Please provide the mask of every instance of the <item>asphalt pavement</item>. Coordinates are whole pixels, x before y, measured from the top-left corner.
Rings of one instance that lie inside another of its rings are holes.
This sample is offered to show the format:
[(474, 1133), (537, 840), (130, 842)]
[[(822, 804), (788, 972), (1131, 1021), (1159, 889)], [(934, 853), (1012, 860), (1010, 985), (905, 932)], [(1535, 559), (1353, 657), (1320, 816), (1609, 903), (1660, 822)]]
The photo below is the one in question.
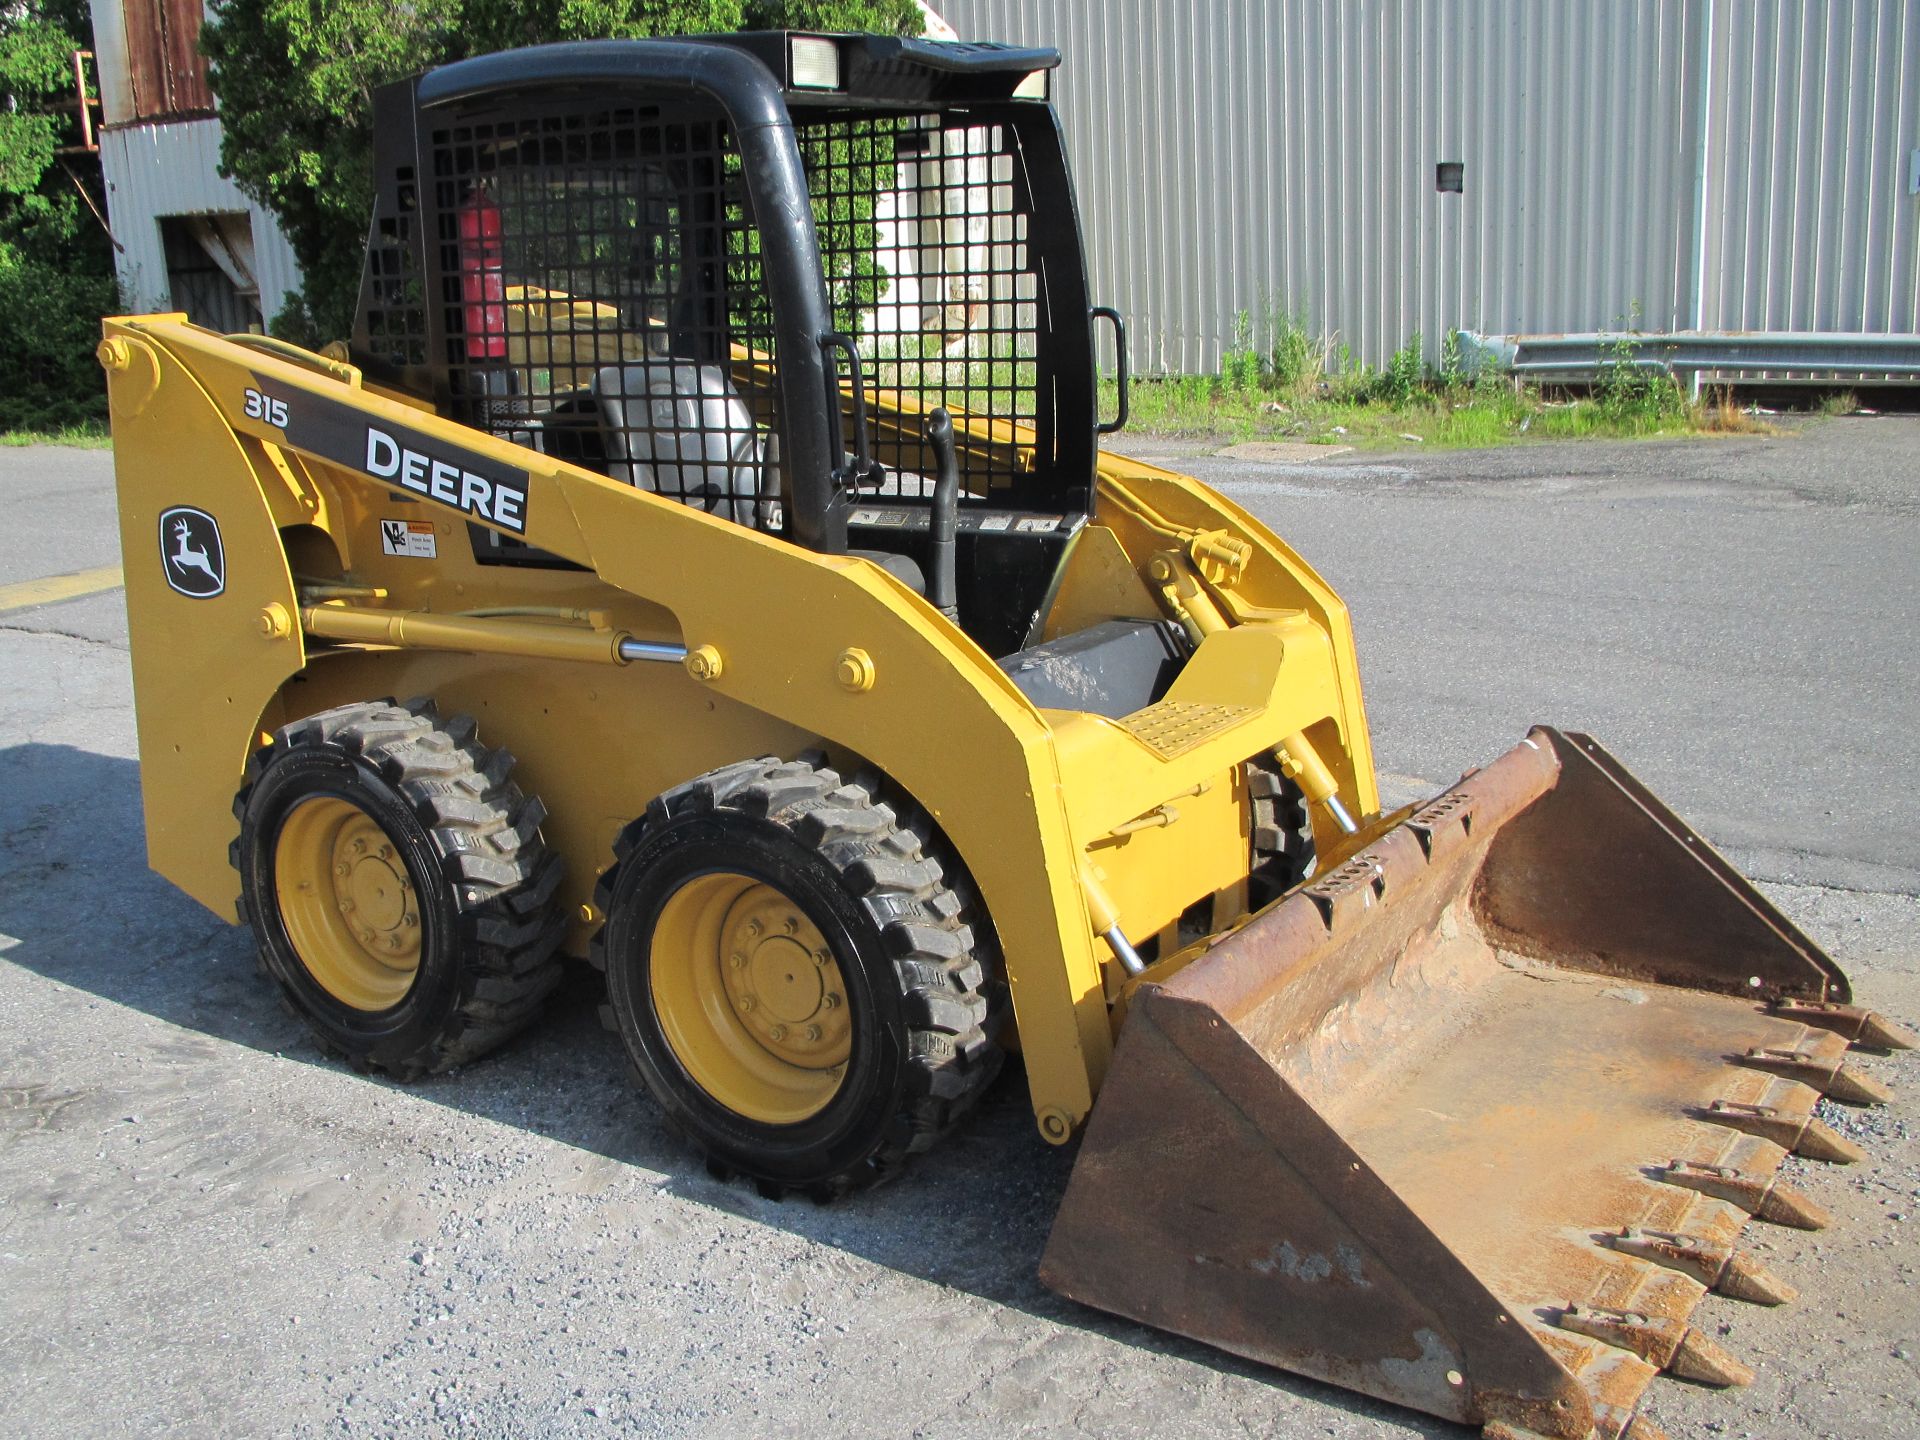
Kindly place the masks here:
[[(1016, 1074), (999, 1084), (973, 1121), (896, 1185), (840, 1205), (779, 1204), (709, 1178), (664, 1129), (595, 1019), (593, 985), (577, 976), (538, 1031), (469, 1071), (402, 1088), (323, 1061), (255, 973), (250, 944), (146, 871), (122, 596), (109, 586), (54, 603), (10, 604), (22, 583), (72, 575), (95, 587), (119, 559), (107, 452), (0, 448), (0, 1013), (0, 1433), (24, 1435), (1085, 1435), (1461, 1436), (1460, 1430), (1079, 1308), (1041, 1289), (1033, 1273), (1072, 1155), (1039, 1144)], [(1906, 813), (1917, 797), (1909, 740), (1920, 615), (1920, 419), (1821, 421), (1788, 438), (1578, 444), (1268, 465), (1132, 438), (1131, 453), (1174, 458), (1273, 525), (1349, 599), (1386, 792), (1409, 799), (1498, 754), (1539, 721), (1592, 732), (1744, 868), (1851, 971), (1862, 998), (1911, 1024), (1920, 1019), (1920, 849)], [(1836, 1116), (1874, 1157), (1847, 1172), (1788, 1165), (1838, 1219), (1818, 1235), (1753, 1227), (1751, 1244), (1803, 1294), (1779, 1312), (1708, 1297), (1698, 1323), (1760, 1371), (1752, 1389), (1725, 1395), (1663, 1380), (1647, 1410), (1673, 1436), (1907, 1438), (1920, 1429), (1920, 1147), (1912, 1125), (1913, 1063), (1866, 1062), (1902, 1092), (1891, 1110)]]

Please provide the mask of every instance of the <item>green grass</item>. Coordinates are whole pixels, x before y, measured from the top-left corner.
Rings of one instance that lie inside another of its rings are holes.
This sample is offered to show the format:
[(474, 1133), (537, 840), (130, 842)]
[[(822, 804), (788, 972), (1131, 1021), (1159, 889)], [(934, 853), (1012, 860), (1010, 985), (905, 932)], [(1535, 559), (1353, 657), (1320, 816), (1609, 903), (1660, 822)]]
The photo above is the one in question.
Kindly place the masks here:
[[(1288, 441), (1378, 449), (1413, 447), (1477, 448), (1552, 439), (1623, 438), (1694, 434), (1773, 433), (1722, 396), (1692, 402), (1666, 377), (1636, 372), (1617, 382), (1604, 379), (1587, 394), (1558, 399), (1505, 381), (1473, 385), (1420, 376), (1406, 362), (1356, 381), (1318, 381), (1292, 386), (1233, 384), (1215, 376), (1136, 380), (1130, 388), (1130, 433), (1237, 443), (1253, 440)], [(1111, 381), (1102, 383), (1101, 414), (1112, 415), (1117, 398)]]
[[(1418, 444), (1446, 448), (1474, 448), (1545, 439), (1633, 437), (1764, 429), (1728, 423), (1719, 406), (1610, 405), (1596, 396), (1553, 401), (1532, 390), (1493, 397), (1479, 392), (1421, 394), (1398, 400), (1344, 399), (1333, 396), (1281, 399), (1267, 392), (1223, 389), (1207, 377), (1136, 381), (1131, 389), (1129, 432), (1235, 443), (1251, 440), (1286, 440), (1363, 448), (1402, 448)], [(1117, 399), (1110, 383), (1102, 388), (1102, 413), (1112, 414)]]
[[(1217, 376), (1178, 376), (1135, 380), (1131, 388), (1129, 430), (1149, 435), (1238, 443), (1251, 440), (1292, 441), (1375, 449), (1419, 447), (1474, 448), (1549, 439), (1633, 437), (1714, 433), (1776, 433), (1741, 410), (1725, 393), (1692, 402), (1669, 373), (1640, 365), (1637, 307), (1590, 391), (1561, 398), (1495, 374), (1469, 379), (1451, 335), (1437, 357), (1429, 358), (1417, 333), (1378, 370), (1356, 360), (1336, 336), (1311, 330), (1307, 318), (1271, 305), (1258, 328), (1246, 312), (1238, 314)], [(1113, 381), (1101, 382), (1101, 414), (1114, 414), (1117, 398)]]
[(56, 445), (87, 449), (111, 449), (111, 436), (104, 422), (88, 422), (77, 425), (65, 426), (49, 430), (35, 430), (29, 429), (0, 431), (0, 447), (22, 447), (40, 445)]

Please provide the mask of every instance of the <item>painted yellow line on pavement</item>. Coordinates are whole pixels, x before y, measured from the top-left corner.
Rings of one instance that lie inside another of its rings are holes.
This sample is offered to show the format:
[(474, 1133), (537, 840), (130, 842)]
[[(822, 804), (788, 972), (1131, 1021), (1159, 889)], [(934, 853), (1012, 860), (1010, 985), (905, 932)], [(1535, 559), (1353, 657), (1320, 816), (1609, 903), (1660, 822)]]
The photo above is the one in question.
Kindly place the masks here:
[(122, 566), (109, 566), (74, 573), (0, 585), (0, 614), (72, 599), (120, 587), (124, 582)]

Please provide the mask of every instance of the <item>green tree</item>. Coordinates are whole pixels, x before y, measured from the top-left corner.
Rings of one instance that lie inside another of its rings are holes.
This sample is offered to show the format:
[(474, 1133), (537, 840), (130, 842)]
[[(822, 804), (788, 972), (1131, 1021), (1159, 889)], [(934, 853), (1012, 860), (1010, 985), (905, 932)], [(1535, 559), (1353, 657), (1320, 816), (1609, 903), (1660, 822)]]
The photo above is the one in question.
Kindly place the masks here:
[(23, 0), (0, 6), (0, 337), (0, 429), (52, 428), (99, 419), (105, 414), (104, 389), (92, 358), (100, 318), (116, 302), (107, 240), (78, 190), (79, 179), (59, 162), (56, 148), (78, 137), (74, 116), (49, 108), (73, 95), (72, 52), (91, 45), (86, 0)]
[(917, 32), (923, 20), (913, 0), (413, 0), (401, 7), (384, 0), (216, 0), (202, 39), (224, 125), (222, 170), (278, 217), (304, 273), (304, 294), (272, 323), (276, 332), (310, 344), (345, 335), (350, 326), (372, 196), (370, 112), (376, 86), (446, 61), (506, 48), (561, 40), (708, 33), (751, 27)]

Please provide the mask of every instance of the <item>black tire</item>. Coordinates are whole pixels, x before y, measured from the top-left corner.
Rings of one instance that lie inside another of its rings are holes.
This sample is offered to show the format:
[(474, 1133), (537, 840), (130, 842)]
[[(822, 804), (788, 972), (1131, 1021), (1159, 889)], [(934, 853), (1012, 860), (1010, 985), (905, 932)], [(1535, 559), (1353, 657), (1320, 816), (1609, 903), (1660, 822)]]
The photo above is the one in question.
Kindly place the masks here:
[[(325, 711), (285, 726), (249, 762), (247, 781), (234, 802), (241, 830), (229, 854), (241, 877), (240, 917), (254, 928), (262, 970), (276, 982), (289, 1009), (308, 1024), (323, 1049), (360, 1069), (377, 1069), (405, 1081), (475, 1060), (528, 1025), (561, 977), (563, 962), (556, 953), (564, 926), (554, 898), (564, 867), (539, 836), (545, 808), (507, 779), (513, 756), (478, 744), (471, 717), (440, 720), (431, 701), (365, 702)], [(403, 996), (384, 1008), (346, 1003), (317, 978), (290, 933), (276, 878), (278, 850), (290, 816), (307, 801), (344, 802), (374, 822), (395, 851), (390, 867), (403, 866), (419, 934), (417, 966)]]
[[(993, 1080), (1003, 1058), (988, 1034), (987, 980), (960, 898), (912, 828), (867, 785), (847, 782), (810, 756), (788, 763), (771, 757), (723, 767), (660, 796), (624, 833), (595, 899), (608, 918), (591, 952), (609, 985), (608, 1024), (619, 1032), (641, 1080), (675, 1128), (701, 1149), (715, 1174), (750, 1178), (769, 1196), (798, 1190), (824, 1200), (883, 1181), (950, 1130)], [(652, 977), (654, 933), (663, 911), (682, 886), (715, 874), (749, 877), (784, 894), (829, 945), (845, 985), (850, 1042), (838, 1089), (818, 1112), (793, 1123), (769, 1123), (731, 1109), (703, 1088), (670, 1042), (656, 1007)]]
[(1262, 908), (1314, 873), (1317, 859), (1309, 807), (1297, 783), (1285, 776), (1270, 755), (1247, 761), (1246, 773), (1252, 816), (1250, 833), (1251, 861), (1248, 904), (1251, 911)]

